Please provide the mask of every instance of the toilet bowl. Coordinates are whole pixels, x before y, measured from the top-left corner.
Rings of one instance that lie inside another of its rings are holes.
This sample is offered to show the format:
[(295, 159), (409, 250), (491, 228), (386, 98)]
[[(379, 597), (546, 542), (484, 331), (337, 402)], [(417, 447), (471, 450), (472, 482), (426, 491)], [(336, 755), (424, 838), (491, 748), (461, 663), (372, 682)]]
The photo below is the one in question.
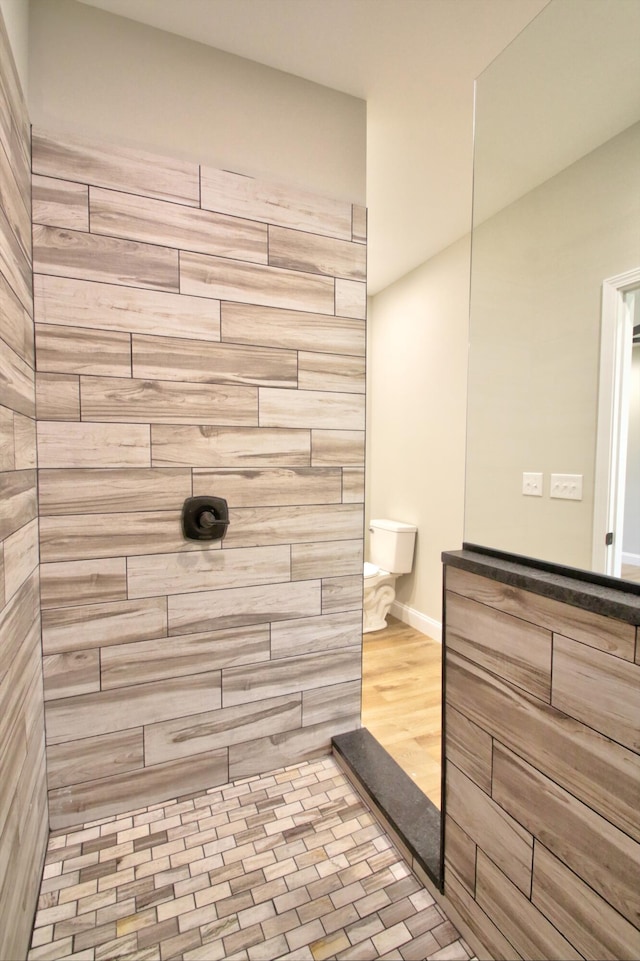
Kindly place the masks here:
[(364, 563), (363, 633), (384, 629), (387, 625), (386, 621), (391, 605), (395, 599), (397, 578), (412, 569), (414, 547), (417, 528), (413, 525), (386, 519), (379, 519), (370, 521), (370, 561)]

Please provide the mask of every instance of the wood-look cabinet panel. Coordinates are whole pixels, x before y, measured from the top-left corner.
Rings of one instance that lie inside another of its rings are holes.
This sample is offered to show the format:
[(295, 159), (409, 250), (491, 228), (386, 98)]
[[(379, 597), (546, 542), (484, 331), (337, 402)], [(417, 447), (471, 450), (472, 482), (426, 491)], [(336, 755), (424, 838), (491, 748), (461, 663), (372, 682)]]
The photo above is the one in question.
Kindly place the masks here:
[(193, 471), (193, 496), (206, 494), (215, 491), (226, 500), (231, 508), (312, 505), (341, 503), (341, 473), (339, 468), (318, 469), (310, 468), (273, 468), (240, 470), (226, 469), (197, 469)]
[(294, 582), (183, 595), (169, 596), (168, 601), (169, 635), (175, 635), (193, 633), (295, 618), (309, 615), (320, 614), (320, 584), (316, 580), (298, 583)]
[(283, 582), (290, 580), (290, 552), (288, 544), (276, 547), (260, 547), (235, 550), (230, 549), (182, 554), (168, 554), (131, 557), (127, 563), (127, 581), (129, 598), (169, 595), (186, 595), (192, 592), (219, 590)]
[(294, 580), (302, 580), (320, 577), (333, 577), (347, 575), (359, 574), (363, 571), (364, 555), (362, 538), (355, 538), (351, 540), (347, 540), (292, 544), (291, 551), (291, 575)]
[[(461, 711), (484, 731), (502, 742), (594, 809), (640, 841), (640, 827), (637, 816), (638, 785), (640, 781), (640, 757), (605, 736), (502, 681), (452, 652), (447, 653), (447, 699), (449, 707)], [(616, 784), (616, 793), (611, 793), (610, 784)]]
[(366, 349), (366, 326), (364, 320), (315, 313), (266, 307), (260, 305), (228, 302), (221, 305), (221, 329), (223, 341), (244, 344), (257, 344), (279, 348), (287, 348), (317, 352), (325, 352), (364, 357)]
[(365, 430), (323, 430), (313, 429), (311, 435), (311, 465), (315, 467), (336, 466), (359, 466), (364, 465), (365, 451)]
[(302, 430), (243, 428), (153, 425), (151, 429), (152, 463), (154, 467), (172, 467), (177, 466), (250, 468), (288, 466), (310, 466), (310, 432)]
[(89, 205), (92, 233), (102, 234), (174, 248), (193, 251), (255, 263), (267, 264), (267, 226), (254, 221), (222, 215), (205, 210), (142, 196), (91, 187), (89, 194)]
[(38, 460), (40, 468), (110, 468), (149, 467), (151, 454), (150, 447), (150, 427), (142, 424), (128, 425), (125, 431), (120, 424), (94, 423), (87, 422), (77, 423), (47, 422), (38, 422)]
[(636, 894), (640, 888), (640, 844), (621, 831), (529, 764), (500, 744), (494, 745), (493, 796), (498, 803), (534, 834), (536, 838), (634, 925), (640, 927), (640, 903)]
[(142, 600), (97, 604), (44, 611), (42, 618), (42, 638), (44, 655), (69, 651), (76, 651), (167, 636), (167, 598), (154, 598)]
[(290, 350), (197, 342), (176, 337), (147, 336), (134, 334), (132, 341), (134, 376), (150, 380), (179, 381), (183, 383), (229, 384), (297, 387), (297, 354)]
[(131, 377), (131, 336), (125, 332), (105, 331), (43, 324), (36, 326), (36, 347), (38, 371), (43, 372), (69, 374), (87, 374), (110, 377)]
[(33, 223), (85, 231), (89, 231), (89, 208), (88, 204), (89, 192), (87, 185), (40, 175), (32, 175), (32, 213)]
[(100, 469), (41, 469), (39, 473), (39, 503), (40, 515), (86, 514), (91, 510), (101, 514), (122, 512), (169, 511), (175, 510), (191, 493), (191, 473), (190, 469), (134, 468), (130, 469), (106, 468)]
[(505, 584), (464, 570), (447, 567), (447, 589), (505, 613), (514, 615), (537, 625), (562, 634), (610, 654), (632, 660), (635, 640), (635, 627), (631, 624), (590, 611), (582, 606), (576, 606), (548, 597)]
[(230, 172), (206, 167), (201, 167), (201, 181), (202, 207), (240, 217), (247, 217), (265, 222), (337, 238), (351, 239), (351, 205), (340, 201), (331, 200), (306, 191), (268, 183)]
[(97, 422), (156, 423), (238, 426), (255, 426), (258, 421), (258, 397), (256, 388), (228, 384), (222, 385), (150, 380), (82, 376), (80, 382), (82, 420)]
[(117, 146), (111, 143), (89, 143), (67, 136), (63, 138), (40, 130), (34, 130), (32, 137), (32, 163), (34, 173), (46, 176), (66, 179), (116, 190), (125, 190), (129, 192), (195, 206), (199, 206), (199, 169), (197, 164), (157, 155), (136, 149)]
[(83, 695), (48, 702), (46, 706), (47, 743), (54, 744), (123, 730), (172, 718), (183, 716), (185, 711), (196, 713), (214, 710), (220, 707), (220, 672), (216, 671)]
[(285, 697), (269, 698), (247, 706), (231, 707), (202, 714), (195, 714), (175, 720), (145, 726), (145, 758), (148, 764), (157, 764), (241, 743), (260, 737), (268, 737), (301, 727), (301, 695), (297, 694)]
[(94, 692), (100, 690), (100, 652), (97, 648), (84, 651), (73, 651), (50, 655), (43, 657), (44, 691), (45, 700), (51, 700)]
[(102, 689), (128, 686), (245, 664), (257, 664), (270, 659), (269, 624), (260, 624), (255, 626), (183, 635), (178, 639), (165, 637), (130, 643), (116, 644), (102, 649), (100, 657), (100, 674)]
[(301, 352), (299, 354), (299, 365), (298, 386), (304, 390), (318, 390), (365, 394), (365, 359), (349, 355), (344, 355), (316, 352)]
[(552, 703), (555, 708), (581, 721), (640, 754), (640, 666), (608, 655), (558, 634), (553, 635), (553, 672)]
[(114, 733), (83, 738), (82, 740), (49, 745), (47, 752), (48, 766), (48, 781), (50, 790), (54, 790), (67, 786), (142, 769), (144, 765), (143, 729), (139, 727)]
[(34, 271), (38, 273), (127, 286), (178, 292), (180, 288), (178, 269), (178, 251), (163, 247), (85, 233), (85, 232), (40, 225), (33, 225), (33, 243)]
[(510, 880), (528, 897), (530, 893), (533, 849), (533, 837), (509, 812), (509, 807), (502, 806), (483, 791), (461, 771), (450, 763), (447, 768), (447, 781), (446, 812), (470, 838), (490, 856)]
[[(226, 547), (247, 547), (259, 545), (288, 543), (294, 545), (309, 542), (317, 544), (321, 542), (362, 538), (363, 514), (360, 505), (344, 505), (338, 504), (328, 511), (325, 505), (282, 506), (247, 508), (232, 508), (229, 513), (230, 523), (224, 543)], [(335, 549), (344, 558), (349, 546)], [(298, 555), (300, 566), (304, 564), (304, 552)], [(329, 548), (325, 552), (325, 559), (329, 562)], [(312, 543), (308, 552), (311, 564)], [(331, 572), (327, 570), (322, 576), (326, 576)], [(300, 576), (293, 579), (305, 579)]]
[(248, 263), (202, 254), (183, 252), (180, 256), (180, 290), (193, 295), (243, 303), (247, 302), (264, 306), (306, 311), (324, 314), (332, 312), (334, 307), (334, 279), (319, 275)]
[(115, 284), (36, 274), (34, 278), (35, 316), (37, 323), (140, 334), (148, 334), (216, 342), (220, 340), (220, 302), (182, 294), (124, 286)]
[(271, 225), (269, 229), (269, 265), (362, 281), (366, 280), (366, 249), (361, 245), (346, 241)]
[(508, 681), (546, 701), (550, 701), (551, 679), (551, 632), (508, 614), (504, 614), (477, 602), (447, 591), (447, 641), (449, 649), (455, 651)]
[(126, 558), (109, 558), (100, 560), (86, 560), (67, 562), (42, 564), (40, 571), (41, 595), (41, 609), (67, 607), (127, 599), (126, 571)]
[(353, 431), (364, 430), (365, 412), (364, 397), (358, 394), (317, 391), (296, 391), (274, 388), (259, 388), (260, 425), (266, 427), (327, 429)]
[(362, 616), (358, 610), (311, 617), (304, 617), (272, 624), (271, 629), (271, 658), (289, 657), (311, 653), (326, 652), (347, 647), (356, 647), (362, 643)]

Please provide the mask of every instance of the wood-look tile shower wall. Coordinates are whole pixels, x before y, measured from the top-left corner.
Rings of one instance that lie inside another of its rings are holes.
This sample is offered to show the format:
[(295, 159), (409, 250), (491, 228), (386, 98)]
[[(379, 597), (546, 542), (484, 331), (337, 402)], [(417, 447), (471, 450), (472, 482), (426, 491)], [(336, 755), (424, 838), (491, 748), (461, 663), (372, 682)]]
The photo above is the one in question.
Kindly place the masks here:
[(0, 768), (0, 958), (24, 958), (28, 945), (48, 836), (38, 578), (38, 543), (33, 314), (31, 272), (30, 177), (30, 134), (28, 117), (3, 20), (0, 13)]
[[(364, 209), (192, 164), (33, 133), (33, 215), (42, 603), (49, 799), (52, 826), (64, 826), (242, 777), (329, 750), (330, 735), (359, 725), (362, 598), (366, 228)], [(181, 534), (180, 511), (185, 497), (207, 493), (228, 499), (231, 525), (222, 544), (187, 541)]]

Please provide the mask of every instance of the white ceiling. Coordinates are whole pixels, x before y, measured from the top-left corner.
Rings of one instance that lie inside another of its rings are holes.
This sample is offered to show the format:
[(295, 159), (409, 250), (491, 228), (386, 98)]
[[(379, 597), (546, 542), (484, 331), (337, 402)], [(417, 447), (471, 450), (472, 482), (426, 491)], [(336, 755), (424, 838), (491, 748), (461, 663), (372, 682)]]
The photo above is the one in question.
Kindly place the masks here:
[(81, 0), (90, 5), (189, 38), (367, 100), (367, 203), (369, 210), (368, 276), (370, 293), (375, 293), (465, 234), (471, 226), (473, 80), (549, 1), (545, 0)]

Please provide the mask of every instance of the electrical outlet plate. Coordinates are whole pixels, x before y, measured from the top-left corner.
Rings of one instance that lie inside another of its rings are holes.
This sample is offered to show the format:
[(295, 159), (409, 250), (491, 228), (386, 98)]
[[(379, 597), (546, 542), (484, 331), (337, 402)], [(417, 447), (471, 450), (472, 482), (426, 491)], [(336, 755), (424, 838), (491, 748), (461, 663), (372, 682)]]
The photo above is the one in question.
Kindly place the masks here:
[(542, 496), (543, 492), (543, 474), (535, 472), (523, 472), (522, 491), (523, 495), (532, 496)]
[(550, 497), (555, 498), (577, 500), (582, 500), (583, 475), (567, 474), (551, 474)]

